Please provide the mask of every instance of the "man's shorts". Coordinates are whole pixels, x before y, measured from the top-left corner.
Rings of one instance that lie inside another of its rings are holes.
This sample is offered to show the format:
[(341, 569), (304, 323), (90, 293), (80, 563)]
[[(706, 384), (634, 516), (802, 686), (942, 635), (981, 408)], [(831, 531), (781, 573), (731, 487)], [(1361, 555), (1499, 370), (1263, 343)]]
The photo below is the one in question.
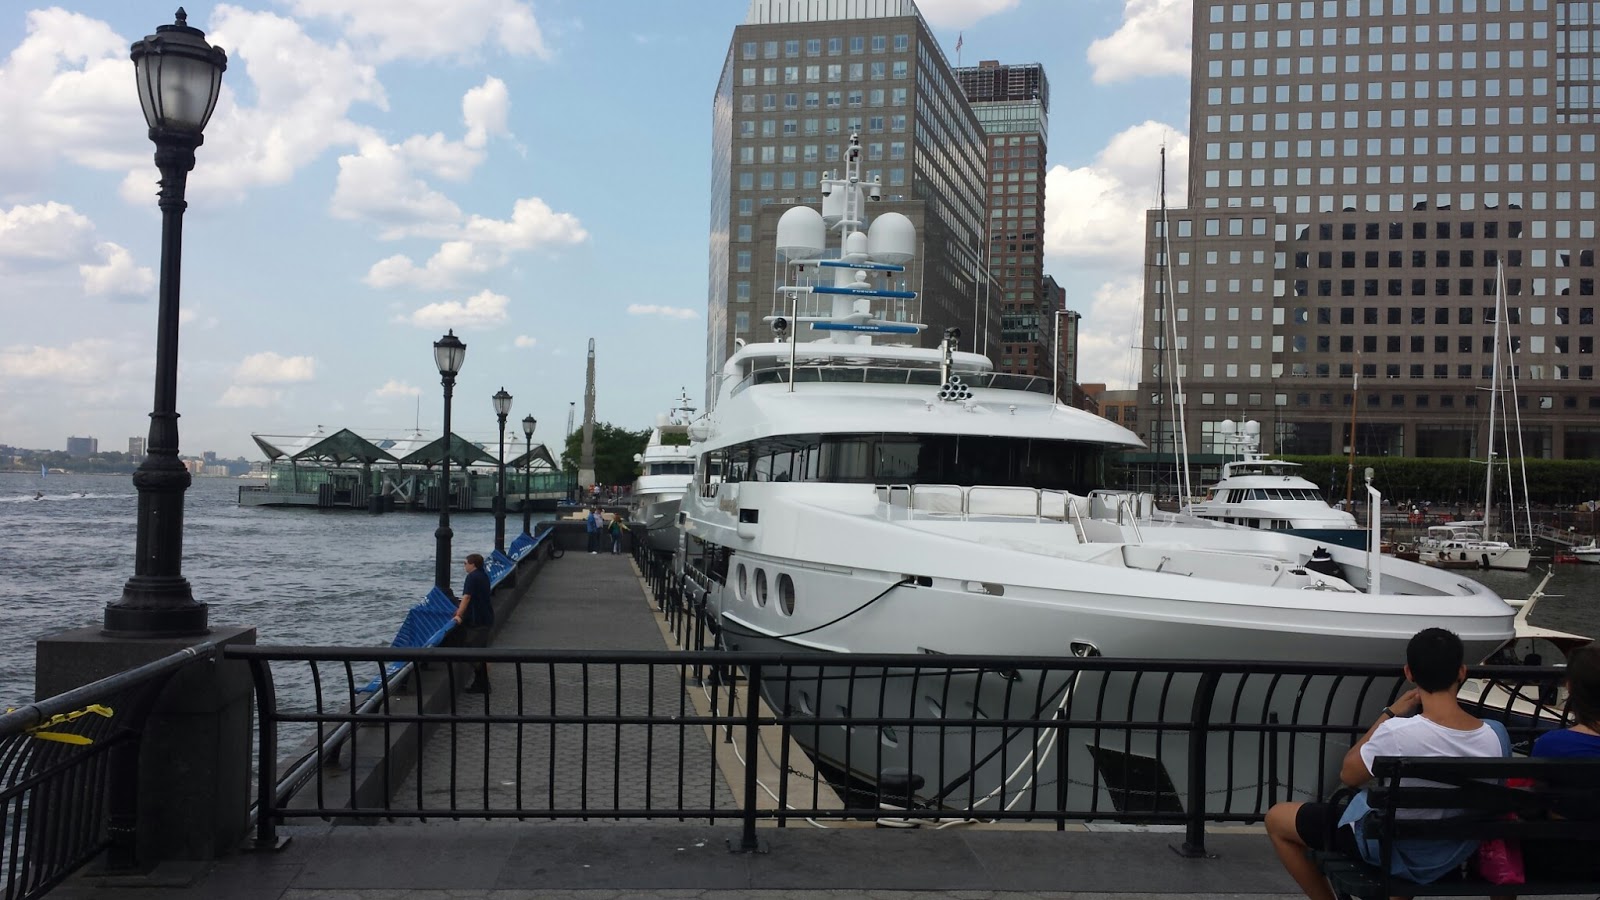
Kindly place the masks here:
[[(1335, 827), (1346, 806), (1316, 802), (1308, 802), (1301, 805), (1297, 813), (1295, 825), (1297, 833), (1304, 844), (1314, 850), (1334, 850), (1353, 857), (1359, 857), (1358, 849), (1353, 830), (1350, 826)], [(1333, 835), (1332, 847), (1327, 846), (1331, 831)]]

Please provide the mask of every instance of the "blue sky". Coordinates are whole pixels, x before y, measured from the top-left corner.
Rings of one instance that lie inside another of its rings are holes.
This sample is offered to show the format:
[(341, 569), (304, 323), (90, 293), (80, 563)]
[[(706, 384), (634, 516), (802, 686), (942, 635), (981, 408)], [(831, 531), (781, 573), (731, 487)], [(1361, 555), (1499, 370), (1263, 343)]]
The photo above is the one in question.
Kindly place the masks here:
[[(190, 21), (230, 55), (221, 98), (189, 182), (183, 265), (180, 408), (183, 452), (257, 456), (250, 432), (290, 435), (347, 426), (369, 436), (401, 436), (416, 422), (436, 435), (442, 415), (430, 343), (452, 327), (469, 347), (455, 396), (454, 430), (476, 441), (495, 437), (490, 395), (503, 386), (516, 397), (509, 431), (527, 413), (540, 419), (536, 438), (560, 443), (570, 402), (582, 400), (586, 340), (597, 340), (597, 417), (641, 429), (703, 381), (711, 101), (732, 29), (745, 18), (747, 0), (259, 0), (186, 6)], [(146, 433), (151, 405), (160, 227), (154, 169), (127, 54), (129, 44), (170, 20), (174, 4), (107, 0), (50, 7), (6, 4), (0, 21), (0, 235), (0, 444), (63, 449), (68, 435), (94, 435), (107, 450)], [(1189, 0), (918, 0), (950, 58), (962, 38), (961, 61), (1043, 62), (1052, 85), (1045, 265), (1084, 317), (1080, 379), (1128, 386), (1134, 375), (1128, 348), (1137, 341), (1142, 211), (1156, 203), (1157, 147), (1169, 145), (1169, 202), (1181, 206), (1187, 150)]]

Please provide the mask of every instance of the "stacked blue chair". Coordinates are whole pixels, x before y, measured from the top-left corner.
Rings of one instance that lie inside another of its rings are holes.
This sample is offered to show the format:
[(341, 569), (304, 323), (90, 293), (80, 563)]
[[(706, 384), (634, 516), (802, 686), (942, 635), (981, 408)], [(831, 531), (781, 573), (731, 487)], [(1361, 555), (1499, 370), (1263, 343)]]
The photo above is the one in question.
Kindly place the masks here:
[(491, 553), (485, 562), (485, 570), (489, 577), (492, 587), (497, 587), (515, 567), (513, 560), (504, 553), (498, 550)]
[[(409, 610), (391, 646), (395, 648), (428, 647), (438, 646), (446, 635), (455, 626), (454, 617), (457, 604), (437, 586), (433, 586), (423, 601)], [(382, 684), (382, 675), (374, 678), (360, 691), (367, 693), (375, 692)], [(388, 664), (387, 675), (393, 679), (406, 663), (396, 661)]]
[(536, 548), (538, 540), (526, 533), (522, 533), (512, 540), (507, 550), (507, 555), (514, 561), (519, 562)]

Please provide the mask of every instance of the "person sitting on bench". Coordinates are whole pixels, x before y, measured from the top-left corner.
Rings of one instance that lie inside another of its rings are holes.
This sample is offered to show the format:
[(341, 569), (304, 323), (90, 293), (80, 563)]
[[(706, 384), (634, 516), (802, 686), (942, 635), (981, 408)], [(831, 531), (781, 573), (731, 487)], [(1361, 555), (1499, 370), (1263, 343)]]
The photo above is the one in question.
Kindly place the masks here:
[[(1535, 758), (1573, 758), (1600, 757), (1600, 648), (1590, 644), (1569, 654), (1566, 675), (1568, 694), (1565, 711), (1570, 727), (1544, 734), (1535, 741), (1531, 755)], [(1550, 840), (1522, 842), (1522, 850), (1528, 880), (1594, 877), (1596, 871), (1593, 842)], [(1567, 818), (1588, 820), (1600, 817), (1600, 811), (1590, 809), (1563, 810)]]
[[(1461, 709), (1456, 695), (1466, 675), (1463, 645), (1457, 634), (1438, 627), (1421, 631), (1407, 643), (1405, 677), (1416, 686), (1380, 713), (1379, 718), (1345, 755), (1339, 778), (1347, 786), (1360, 787), (1372, 779), (1371, 766), (1377, 757), (1505, 757), (1509, 743), (1498, 723), (1485, 723)], [(1376, 865), (1378, 860), (1376, 840), (1364, 840), (1359, 832), (1367, 806), (1364, 792), (1345, 807), (1315, 802), (1287, 802), (1274, 805), (1266, 815), (1266, 829), (1281, 862), (1308, 898), (1315, 900), (1335, 900), (1333, 889), (1307, 854), (1308, 849), (1336, 850)], [(1476, 848), (1477, 841), (1419, 840), (1401, 842), (1394, 847), (1392, 873), (1418, 883), (1429, 883), (1458, 868)], [(1416, 811), (1414, 815), (1446, 816), (1447, 810)], [(1325, 846), (1332, 832), (1334, 846)]]

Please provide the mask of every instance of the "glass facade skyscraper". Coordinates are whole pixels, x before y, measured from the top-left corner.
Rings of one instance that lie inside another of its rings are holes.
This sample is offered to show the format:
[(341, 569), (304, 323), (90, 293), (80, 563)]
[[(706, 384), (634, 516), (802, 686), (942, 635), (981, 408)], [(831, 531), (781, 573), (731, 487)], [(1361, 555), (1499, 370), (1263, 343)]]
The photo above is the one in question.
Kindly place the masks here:
[[(746, 21), (735, 29), (714, 99), (707, 338), (707, 389), (739, 339), (764, 342), (773, 338), (762, 318), (785, 310), (775, 290), (783, 282), (773, 248), (779, 216), (793, 205), (819, 205), (822, 172), (841, 171), (852, 133), (861, 136), (863, 177), (881, 179), (883, 199), (867, 208), (870, 216), (892, 211), (908, 215), (917, 228), (921, 248), (902, 285), (921, 296), (907, 315), (929, 325), (922, 342), (932, 344), (947, 326), (963, 329), (962, 349), (971, 349), (986, 329), (977, 321), (985, 222), (985, 148), (982, 128), (965, 100), (952, 69), (911, 0), (752, 0)], [(992, 320), (990, 352), (999, 345), (998, 308)]]
[[(1595, 383), (1596, 301), (1596, 90), (1600, 85), (1600, 2), (1569, 0), (1284, 0), (1280, 2), (1195, 0), (1188, 207), (1148, 215), (1144, 353), (1140, 373), (1141, 430), (1157, 451), (1171, 448), (1173, 375), (1181, 376), (1190, 452), (1220, 451), (1216, 422), (1242, 416), (1261, 420), (1267, 451), (1338, 455), (1352, 445), (1363, 455), (1482, 458), (1488, 449), (1487, 387), (1515, 376), (1520, 434), (1511, 435), (1511, 454), (1553, 458), (1600, 458), (1600, 390)], [(1497, 269), (1504, 266), (1510, 338), (1499, 347), (1500, 378), (1493, 372)], [(1495, 446), (1506, 456), (1507, 439), (1497, 431)]]

